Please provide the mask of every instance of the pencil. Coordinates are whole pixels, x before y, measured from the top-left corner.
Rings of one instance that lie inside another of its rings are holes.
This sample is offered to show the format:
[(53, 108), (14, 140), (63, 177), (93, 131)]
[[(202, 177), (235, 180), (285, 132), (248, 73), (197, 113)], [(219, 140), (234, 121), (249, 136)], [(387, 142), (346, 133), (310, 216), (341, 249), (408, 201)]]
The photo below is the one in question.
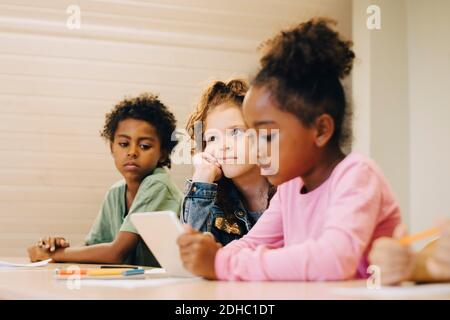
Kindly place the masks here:
[(400, 239), (399, 242), (400, 244), (405, 246), (409, 245), (414, 242), (420, 240), (433, 236), (437, 235), (441, 230), (439, 227), (434, 227), (429, 229), (419, 232), (415, 234), (406, 236)]
[(146, 271), (143, 269), (125, 269), (121, 268), (111, 269), (101, 269), (97, 268), (93, 269), (81, 269), (77, 270), (57, 269), (55, 273), (61, 276), (79, 275), (96, 276), (104, 276), (123, 275), (125, 272), (130, 271), (141, 271), (139, 270)]

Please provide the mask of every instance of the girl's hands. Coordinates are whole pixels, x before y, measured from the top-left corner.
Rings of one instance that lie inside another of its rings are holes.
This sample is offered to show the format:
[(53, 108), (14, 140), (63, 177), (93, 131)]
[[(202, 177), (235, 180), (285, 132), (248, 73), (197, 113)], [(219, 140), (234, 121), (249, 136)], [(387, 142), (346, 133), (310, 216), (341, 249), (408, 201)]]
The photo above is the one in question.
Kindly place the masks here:
[(374, 242), (369, 257), (370, 264), (379, 266), (381, 274), (381, 283), (383, 284), (390, 285), (397, 284), (410, 278), (414, 268), (415, 256), (410, 247), (400, 244), (398, 240), (408, 234), (405, 226), (401, 224), (394, 230), (393, 238), (387, 237), (381, 237)]
[(66, 248), (70, 246), (70, 243), (65, 238), (61, 237), (55, 237), (45, 236), (47, 237), (42, 237), (36, 244), (37, 247), (50, 252), (54, 252), (56, 249), (61, 248)]
[(426, 266), (429, 274), (436, 280), (442, 281), (446, 281), (450, 280), (450, 221), (446, 221), (442, 227), (442, 232), (436, 243), (433, 253), (430, 256), (426, 263)]
[(193, 274), (212, 280), (216, 279), (215, 269), (214, 265), (216, 253), (223, 246), (216, 242), (211, 233), (201, 233), (192, 229), (190, 225), (185, 225), (186, 232), (178, 238), (177, 242), (180, 249), (180, 256), (183, 262), (184, 267)]
[(221, 165), (219, 163), (216, 158), (207, 152), (202, 152), (197, 154), (193, 156), (194, 169), (194, 173), (192, 179), (193, 182), (197, 182), (212, 183), (220, 179), (222, 175)]

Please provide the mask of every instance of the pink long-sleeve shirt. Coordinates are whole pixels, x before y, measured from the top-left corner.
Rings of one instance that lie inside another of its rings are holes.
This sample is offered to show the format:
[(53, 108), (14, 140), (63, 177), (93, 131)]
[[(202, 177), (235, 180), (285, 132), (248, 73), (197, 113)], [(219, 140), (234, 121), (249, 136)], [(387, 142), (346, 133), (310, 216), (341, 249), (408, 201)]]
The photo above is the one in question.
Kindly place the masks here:
[(215, 269), (217, 277), (222, 280), (341, 280), (355, 278), (367, 278), (367, 256), (373, 241), (380, 236), (391, 236), (395, 227), (400, 223), (401, 217), (399, 207), (387, 182), (380, 170), (373, 161), (362, 155), (355, 153), (351, 153), (335, 167), (328, 179), (315, 189), (305, 194), (300, 193), (304, 182), (298, 177), (279, 186), (277, 192), (272, 199), (270, 205), (249, 233), (239, 240), (234, 241), (218, 251), (215, 260)]

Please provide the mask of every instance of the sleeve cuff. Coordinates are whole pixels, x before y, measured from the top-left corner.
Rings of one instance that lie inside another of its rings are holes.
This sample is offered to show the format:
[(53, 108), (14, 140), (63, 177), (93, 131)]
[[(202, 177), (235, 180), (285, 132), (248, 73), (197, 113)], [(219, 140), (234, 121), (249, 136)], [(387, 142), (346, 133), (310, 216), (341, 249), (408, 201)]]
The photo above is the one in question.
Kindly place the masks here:
[(224, 255), (226, 254), (223, 249), (224, 248), (222, 248), (218, 250), (215, 257), (214, 266), (215, 273), (218, 280), (227, 280), (226, 276), (225, 267), (225, 262), (226, 258)]
[(185, 192), (185, 196), (187, 197), (198, 198), (213, 199), (216, 197), (217, 193), (218, 185), (215, 183), (193, 182), (191, 180), (187, 180), (186, 183)]

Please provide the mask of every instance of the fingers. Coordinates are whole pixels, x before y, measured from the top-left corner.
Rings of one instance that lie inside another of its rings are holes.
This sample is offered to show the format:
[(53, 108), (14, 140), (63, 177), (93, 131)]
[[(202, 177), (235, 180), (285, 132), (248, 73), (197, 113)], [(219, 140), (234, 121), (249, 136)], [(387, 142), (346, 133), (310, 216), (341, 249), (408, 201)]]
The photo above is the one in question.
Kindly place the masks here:
[(186, 247), (191, 245), (195, 242), (199, 240), (196, 239), (196, 235), (188, 234), (190, 233), (184, 233), (186, 234), (182, 234), (177, 240), (177, 243), (181, 249), (181, 247)]
[(48, 235), (46, 238), (45, 236), (44, 243), (45, 243), (44, 248), (49, 249), (50, 247), (50, 239), (51, 239)]
[(443, 240), (445, 239), (439, 239), (438, 241), (437, 239), (436, 247), (434, 251), (433, 257), (439, 264), (446, 265), (450, 270), (450, 242), (446, 241)]
[(198, 248), (206, 242), (210, 242), (211, 240), (215, 243), (214, 236), (207, 234), (203, 234), (196, 231), (195, 233), (186, 233), (182, 235), (177, 239), (177, 243), (180, 247), (180, 251), (186, 252), (198, 249)]
[(51, 238), (49, 239), (49, 243), (50, 249), (49, 247), (50, 252), (54, 252), (56, 248), (56, 240), (55, 238)]
[(408, 235), (408, 231), (406, 225), (402, 223), (403, 224), (399, 224), (395, 229), (393, 233), (393, 238), (398, 239), (400, 239)]
[(215, 239), (214, 235), (210, 232), (203, 232), (203, 234), (210, 237), (214, 240), (215, 240)]
[[(390, 285), (399, 283), (407, 279), (412, 271), (412, 267), (414, 263), (414, 253), (407, 247), (400, 245), (397, 240), (390, 238), (384, 237), (376, 240), (369, 255), (369, 260), (371, 264), (376, 265), (380, 268), (382, 283)], [(405, 232), (402, 229), (401, 232)]]
[(207, 162), (215, 165), (219, 168), (221, 168), (221, 166), (217, 159), (209, 153), (205, 152), (203, 152), (202, 155), (203, 159), (207, 161)]
[(70, 246), (70, 243), (65, 239), (61, 237), (53, 237), (47, 236), (40, 238), (40, 239), (36, 244), (37, 247), (47, 251), (53, 252), (58, 248), (65, 248)]
[(56, 247), (58, 247), (65, 248), (70, 246), (69, 242), (63, 238), (56, 238), (55, 243), (56, 243)]
[(412, 254), (411, 250), (407, 247), (401, 245), (395, 240), (391, 238), (385, 237), (377, 239), (374, 243), (373, 247), (369, 255), (369, 259), (370, 259), (372, 263), (377, 264), (374, 262), (382, 262), (386, 260), (390, 260), (402, 257), (407, 257)]
[(443, 263), (433, 258), (431, 258), (426, 262), (426, 266), (430, 273), (435, 279), (440, 280), (449, 280), (450, 278), (450, 265), (446, 263)]
[(195, 233), (195, 231), (190, 224), (184, 224), (183, 227), (186, 233), (191, 234)]

